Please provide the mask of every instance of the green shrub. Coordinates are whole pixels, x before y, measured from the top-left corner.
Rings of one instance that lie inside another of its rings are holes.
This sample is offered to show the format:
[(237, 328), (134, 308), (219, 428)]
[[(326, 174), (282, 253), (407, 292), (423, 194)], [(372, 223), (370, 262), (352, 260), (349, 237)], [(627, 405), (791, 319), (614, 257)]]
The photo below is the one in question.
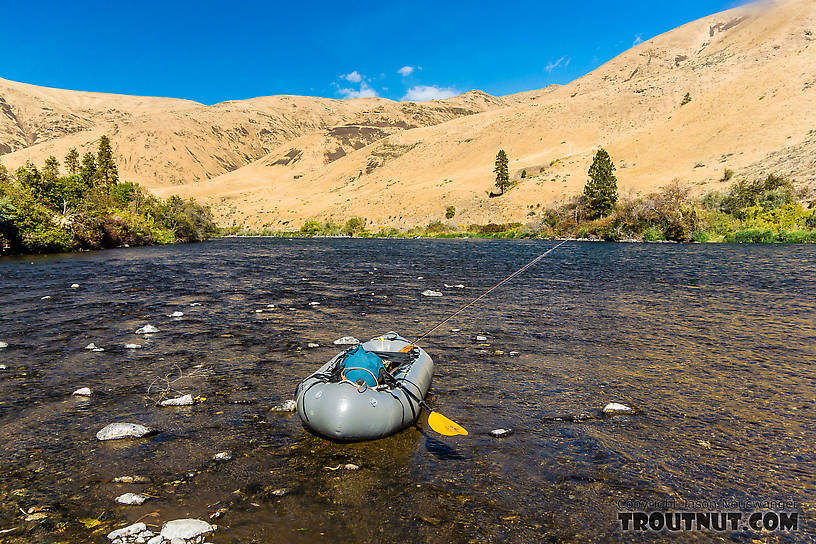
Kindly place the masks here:
[(653, 227), (648, 227), (643, 233), (643, 240), (651, 242), (656, 241), (660, 241), (665, 239), (662, 231), (658, 229)]
[(447, 219), (451, 219), (455, 216), (456, 210), (454, 206), (449, 206), (446, 208), (445, 217)]
[(773, 231), (769, 229), (744, 229), (736, 232), (726, 238), (727, 241), (735, 243), (772, 243), (777, 241), (777, 237)]
[(693, 233), (692, 238), (695, 242), (704, 243), (708, 242), (711, 238), (707, 232), (703, 230), (698, 230)]

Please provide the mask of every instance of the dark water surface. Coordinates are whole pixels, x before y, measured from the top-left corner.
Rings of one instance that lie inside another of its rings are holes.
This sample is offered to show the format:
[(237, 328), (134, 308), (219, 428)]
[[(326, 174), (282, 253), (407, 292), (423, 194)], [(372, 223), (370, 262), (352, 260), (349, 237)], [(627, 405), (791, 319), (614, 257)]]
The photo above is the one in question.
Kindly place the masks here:
[[(796, 500), (801, 530), (789, 535), (685, 533), (670, 538), (682, 541), (816, 541), (816, 247), (567, 243), (525, 274), (423, 341), (438, 366), (428, 402), (472, 431), (470, 437), (446, 438), (434, 434), (424, 422), (388, 439), (362, 444), (334, 444), (304, 432), (296, 415), (270, 412), (272, 406), (291, 397), (298, 382), (338, 351), (330, 342), (346, 334), (365, 339), (393, 330), (411, 337), (553, 244), (545, 241), (226, 239), (201, 244), (0, 260), (0, 339), (10, 345), (0, 355), (0, 438), (0, 530), (17, 529), (0, 537), (13, 542), (104, 542), (107, 531), (140, 518), (153, 525), (181, 517), (205, 518), (226, 507), (211, 542), (568, 542), (661, 541), (670, 536), (621, 533), (616, 515), (639, 500)], [(95, 432), (112, 421), (139, 422), (161, 430), (154, 438), (98, 443)], [(185, 377), (172, 387), (206, 399), (192, 407), (158, 408), (154, 404), (180, 371)], [(613, 400), (637, 408), (635, 416), (598, 418), (601, 407)], [(113, 499), (128, 490), (155, 496), (142, 506), (118, 506)], [(26, 522), (20, 509), (49, 505), (46, 519)], [(137, 474), (151, 478), (150, 484), (113, 484), (112, 477)], [(90, 401), (71, 397), (70, 392), (86, 385), (95, 391)], [(144, 339), (133, 332), (148, 322), (161, 332)], [(515, 433), (501, 440), (486, 433), (501, 426)], [(228, 449), (234, 460), (215, 464), (211, 456)], [(360, 465), (359, 471), (327, 470), (345, 462)], [(584, 413), (594, 417), (576, 422), (553, 419)], [(479, 347), (471, 338), (486, 333), (490, 347)], [(445, 292), (441, 299), (420, 296), (428, 288)], [(100, 519), (102, 524), (86, 530), (79, 519)], [(83, 349), (90, 341), (107, 349), (99, 354)], [(142, 350), (124, 350), (125, 343), (140, 343)], [(178, 321), (167, 316), (175, 310), (186, 314)]]

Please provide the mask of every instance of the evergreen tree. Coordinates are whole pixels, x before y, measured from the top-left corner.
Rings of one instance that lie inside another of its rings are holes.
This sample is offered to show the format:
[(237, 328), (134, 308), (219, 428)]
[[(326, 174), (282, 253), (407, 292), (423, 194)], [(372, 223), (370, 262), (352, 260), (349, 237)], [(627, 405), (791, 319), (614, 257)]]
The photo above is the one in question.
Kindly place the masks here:
[(103, 135), (99, 141), (97, 156), (97, 175), (100, 182), (107, 187), (118, 182), (118, 171), (112, 155), (112, 151), (110, 141), (107, 136)]
[(505, 189), (509, 188), (510, 184), (509, 175), (509, 163), (508, 158), (504, 150), (500, 150), (496, 156), (494, 173), (496, 173), (496, 180), (495, 184), (500, 190), (500, 194), (504, 193)]
[(25, 166), (18, 168), (15, 172), (15, 176), (19, 183), (24, 187), (32, 189), (35, 194), (39, 194), (43, 186), (43, 180), (41, 174), (33, 163), (27, 160)]
[(80, 169), (80, 175), (84, 183), (89, 187), (94, 187), (97, 177), (97, 171), (96, 160), (92, 152), (88, 152), (84, 155)]
[(56, 181), (59, 176), (59, 163), (57, 159), (52, 155), (47, 158), (44, 164), (42, 172), (42, 176), (44, 180), (48, 182), (52, 182)]
[(587, 201), (588, 215), (590, 219), (600, 218), (608, 215), (613, 211), (618, 198), (617, 191), (617, 181), (614, 173), (615, 167), (609, 155), (603, 148), (596, 153), (588, 173), (589, 178), (584, 189), (584, 195)]
[(76, 148), (71, 148), (65, 158), (64, 164), (70, 175), (76, 175), (79, 171), (80, 165), (79, 158), (79, 154)]

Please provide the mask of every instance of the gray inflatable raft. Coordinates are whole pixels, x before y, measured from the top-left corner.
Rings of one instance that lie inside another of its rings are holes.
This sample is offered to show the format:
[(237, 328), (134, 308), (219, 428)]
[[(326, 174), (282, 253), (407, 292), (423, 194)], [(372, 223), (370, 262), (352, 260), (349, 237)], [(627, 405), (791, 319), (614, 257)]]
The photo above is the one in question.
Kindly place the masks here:
[[(395, 433), (413, 424), (418, 418), (420, 411), (419, 403), (399, 387), (392, 384), (382, 384), (372, 387), (343, 379), (341, 373), (345, 352), (341, 352), (300, 384), (296, 391), (297, 411), (305, 427), (314, 432), (331, 439), (343, 441), (360, 441), (381, 438)], [(378, 355), (397, 381), (420, 399), (424, 399), (431, 384), (434, 366), (433, 360), (425, 351), (409, 342), (393, 331), (363, 343), (362, 348)]]

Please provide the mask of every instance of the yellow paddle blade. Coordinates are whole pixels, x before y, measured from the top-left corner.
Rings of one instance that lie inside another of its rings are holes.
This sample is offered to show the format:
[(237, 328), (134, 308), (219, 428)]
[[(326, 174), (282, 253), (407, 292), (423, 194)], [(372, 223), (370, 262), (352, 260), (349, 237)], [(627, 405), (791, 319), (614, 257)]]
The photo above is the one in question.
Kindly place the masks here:
[(438, 433), (445, 436), (468, 435), (468, 431), (455, 422), (444, 416), (436, 412), (431, 412), (428, 418), (428, 422), (431, 428)]

